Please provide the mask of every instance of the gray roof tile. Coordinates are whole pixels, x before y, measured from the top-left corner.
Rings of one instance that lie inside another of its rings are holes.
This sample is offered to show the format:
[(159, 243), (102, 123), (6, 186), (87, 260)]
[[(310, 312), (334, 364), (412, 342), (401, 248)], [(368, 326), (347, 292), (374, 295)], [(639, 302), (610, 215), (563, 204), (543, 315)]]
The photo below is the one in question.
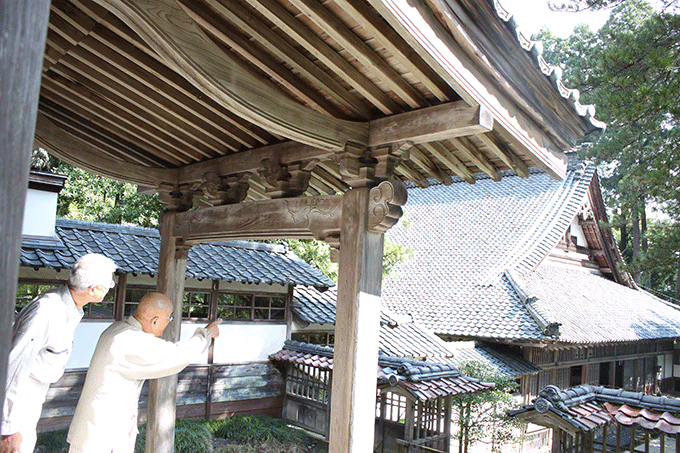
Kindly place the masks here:
[[(127, 226), (61, 219), (56, 220), (57, 241), (36, 244), (34, 240), (22, 241), (21, 266), (68, 269), (80, 255), (90, 252), (106, 254), (117, 263), (120, 272), (155, 275), (158, 271), (158, 260), (160, 245), (159, 230)], [(195, 278), (215, 279), (232, 282), (277, 284), (284, 285), (302, 285), (319, 288), (326, 288), (335, 285), (318, 270), (286, 251), (283, 246), (241, 241), (207, 243), (191, 247), (188, 255), (186, 275)]]
[[(557, 276), (540, 262), (557, 244), (587, 199), (587, 192), (596, 170), (591, 163), (571, 166), (564, 181), (556, 181), (539, 169), (532, 169), (528, 178), (521, 178), (510, 172), (504, 172), (500, 183), (480, 175), (474, 186), (461, 181), (447, 186), (434, 183), (427, 188), (410, 187), (403, 220), (386, 233), (389, 240), (412, 248), (412, 258), (397, 265), (392, 275), (383, 284), (382, 301), (395, 314), (410, 315), (419, 323), (438, 334), (471, 339), (542, 341), (553, 339), (537, 324), (536, 313), (550, 322), (562, 323), (560, 341), (575, 343), (680, 337), (680, 312), (646, 293), (617, 284), (602, 277), (577, 274)], [(525, 281), (529, 291), (540, 298), (533, 312), (525, 306), (505, 273), (509, 269)], [(592, 329), (578, 328), (579, 307), (587, 307), (591, 310), (587, 323), (581, 323), (582, 327), (592, 324)], [(638, 304), (633, 316), (621, 315), (634, 301)], [(621, 305), (610, 295), (612, 290), (621, 295)], [(579, 301), (571, 302), (570, 294), (581, 294)]]

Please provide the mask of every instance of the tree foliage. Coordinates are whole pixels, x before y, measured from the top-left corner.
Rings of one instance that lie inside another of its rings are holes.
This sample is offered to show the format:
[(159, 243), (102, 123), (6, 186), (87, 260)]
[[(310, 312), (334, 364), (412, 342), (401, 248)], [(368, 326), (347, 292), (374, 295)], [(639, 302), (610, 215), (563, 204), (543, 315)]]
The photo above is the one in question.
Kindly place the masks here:
[(544, 56), (551, 64), (562, 66), (565, 85), (579, 89), (582, 95), (581, 103), (597, 105), (597, 118), (607, 123), (606, 133), (588, 139), (588, 146), (582, 148), (583, 157), (593, 160), (599, 167), (606, 203), (612, 209), (611, 224), (618, 231), (619, 244), (630, 271), (639, 284), (677, 298), (680, 284), (680, 245), (677, 230), (680, 219), (680, 127), (680, 17), (670, 8), (655, 11), (646, 1), (636, 0), (586, 1), (590, 6), (615, 6), (606, 24), (596, 32), (580, 25), (569, 38), (561, 39), (545, 29), (533, 38), (544, 43)]
[(507, 416), (506, 412), (519, 406), (512, 396), (517, 387), (517, 383), (511, 378), (502, 374), (488, 363), (477, 361), (465, 361), (458, 364), (459, 371), (466, 376), (476, 378), (483, 382), (495, 383), (495, 389), (488, 391), (457, 395), (452, 398), (453, 409), (452, 422), (459, 428), (455, 436), (458, 441), (459, 453), (468, 453), (470, 446), (483, 440), (490, 443), (492, 453), (500, 452), (502, 448), (521, 441), (521, 423), (514, 418)]

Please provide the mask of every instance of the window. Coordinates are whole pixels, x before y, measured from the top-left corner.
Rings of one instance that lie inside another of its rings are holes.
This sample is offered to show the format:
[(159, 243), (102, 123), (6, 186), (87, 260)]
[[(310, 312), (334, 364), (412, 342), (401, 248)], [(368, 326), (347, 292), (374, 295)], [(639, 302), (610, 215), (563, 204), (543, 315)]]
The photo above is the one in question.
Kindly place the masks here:
[[(15, 309), (16, 314), (28, 303), (37, 296), (64, 284), (64, 282), (59, 282), (55, 281), (54, 283), (46, 282), (36, 283), (24, 282), (20, 282), (17, 287), (17, 293)], [(113, 318), (114, 314), (113, 310), (115, 297), (115, 290), (110, 290), (100, 303), (92, 303), (86, 304), (83, 308), (85, 318)]]
[(209, 315), (209, 306), (210, 294), (206, 292), (201, 292), (189, 291), (184, 293), (182, 311), (182, 317), (185, 319), (208, 319)]
[(136, 310), (137, 306), (144, 295), (154, 290), (152, 288), (148, 288), (132, 287), (128, 286), (126, 289), (124, 311), (123, 315), (126, 317), (132, 316)]
[(301, 332), (299, 333), (294, 333), (290, 336), (292, 340), (311, 344), (327, 346), (334, 346), (334, 334), (327, 332)]
[(115, 289), (110, 289), (102, 301), (97, 303), (92, 302), (87, 304), (83, 307), (84, 313), (84, 317), (89, 318), (114, 318), (114, 311)]
[(37, 296), (47, 291), (63, 284), (56, 282), (52, 284), (47, 283), (19, 283), (17, 289), (15, 308), (15, 313), (19, 313), (19, 311), (33, 299)]
[(218, 296), (217, 317), (227, 320), (260, 320), (285, 321), (285, 313), (286, 301), (284, 296), (277, 296), (231, 293), (220, 293)]

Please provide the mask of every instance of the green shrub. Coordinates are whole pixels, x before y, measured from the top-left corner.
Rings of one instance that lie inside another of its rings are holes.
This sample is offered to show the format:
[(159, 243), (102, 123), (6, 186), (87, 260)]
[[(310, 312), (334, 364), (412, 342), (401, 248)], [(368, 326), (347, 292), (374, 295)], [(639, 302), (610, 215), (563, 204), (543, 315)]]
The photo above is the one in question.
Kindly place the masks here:
[[(213, 453), (212, 434), (208, 428), (205, 420), (199, 420), (177, 419), (175, 427), (175, 453)], [(146, 428), (145, 424), (139, 426), (139, 433), (136, 440), (135, 447), (135, 453), (144, 453), (145, 449)]]
[(228, 439), (234, 442), (243, 442), (247, 441), (264, 442), (274, 440), (284, 443), (292, 443), (305, 444), (310, 439), (304, 432), (288, 427), (283, 420), (270, 418), (265, 416), (249, 415), (243, 415), (221, 420), (211, 426), (216, 437)]
[(47, 453), (67, 453), (69, 448), (66, 438), (68, 433), (68, 429), (42, 433), (38, 435), (36, 445), (36, 451)]

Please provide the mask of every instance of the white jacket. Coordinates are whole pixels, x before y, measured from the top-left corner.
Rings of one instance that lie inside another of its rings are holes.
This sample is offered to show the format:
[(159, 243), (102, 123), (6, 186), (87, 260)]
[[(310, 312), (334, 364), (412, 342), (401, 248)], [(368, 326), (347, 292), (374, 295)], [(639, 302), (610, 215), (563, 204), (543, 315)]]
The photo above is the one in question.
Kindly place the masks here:
[(74, 332), (83, 315), (83, 310), (77, 308), (68, 287), (64, 285), (44, 293), (33, 300), (22, 309), (14, 324), (12, 346), (9, 356), (6, 393), (3, 409), (3, 415), (1, 433), (5, 435), (20, 432), (25, 436), (29, 430), (35, 435), (35, 429), (49, 384), (56, 382), (63, 374), (72, 349)]
[(191, 338), (177, 343), (164, 340), (142, 330), (142, 326), (133, 316), (124, 321), (115, 322), (103, 332), (97, 344), (67, 438), (72, 449), (81, 451), (132, 452), (137, 432), (137, 413), (139, 397), (144, 380), (168, 376), (179, 372), (206, 350), (210, 343), (211, 336), (207, 330), (199, 328)]

